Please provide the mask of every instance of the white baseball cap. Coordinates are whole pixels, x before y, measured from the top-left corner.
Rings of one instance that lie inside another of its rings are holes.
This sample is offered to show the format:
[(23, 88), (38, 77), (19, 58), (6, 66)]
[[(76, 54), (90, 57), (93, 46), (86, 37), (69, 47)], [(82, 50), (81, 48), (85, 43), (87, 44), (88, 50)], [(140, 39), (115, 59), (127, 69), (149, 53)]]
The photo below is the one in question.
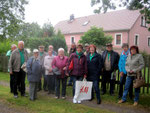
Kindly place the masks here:
[(34, 49), (33, 52), (34, 53), (40, 52), (37, 50), (39, 49)]

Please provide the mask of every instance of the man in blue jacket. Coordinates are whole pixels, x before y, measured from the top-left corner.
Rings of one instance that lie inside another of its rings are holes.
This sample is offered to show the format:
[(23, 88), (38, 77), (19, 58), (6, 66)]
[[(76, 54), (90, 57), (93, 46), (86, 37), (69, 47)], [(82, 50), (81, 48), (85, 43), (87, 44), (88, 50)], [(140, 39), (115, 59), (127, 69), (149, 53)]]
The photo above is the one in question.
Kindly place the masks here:
[[(126, 43), (125, 42), (122, 46), (123, 50), (120, 56), (118, 67), (119, 67), (120, 75), (120, 85), (118, 98), (121, 98), (123, 93), (123, 85), (125, 84), (127, 73), (125, 68), (126, 62), (126, 60), (129, 54), (130, 54), (129, 45)], [(132, 84), (129, 91), (129, 97), (132, 99), (133, 86), (133, 82)]]

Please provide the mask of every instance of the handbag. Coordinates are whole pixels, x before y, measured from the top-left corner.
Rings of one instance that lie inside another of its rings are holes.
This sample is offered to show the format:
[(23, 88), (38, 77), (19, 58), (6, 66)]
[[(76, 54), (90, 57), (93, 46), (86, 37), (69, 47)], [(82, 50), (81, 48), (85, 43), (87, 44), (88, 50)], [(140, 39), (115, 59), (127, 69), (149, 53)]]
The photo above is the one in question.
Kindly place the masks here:
[(56, 67), (57, 68), (53, 68), (52, 70), (54, 74), (55, 75), (60, 76), (61, 75), (61, 71)]
[(144, 78), (142, 76), (141, 72), (138, 72), (136, 76), (136, 78), (133, 82), (133, 87), (135, 88), (139, 88), (145, 85), (146, 84)]

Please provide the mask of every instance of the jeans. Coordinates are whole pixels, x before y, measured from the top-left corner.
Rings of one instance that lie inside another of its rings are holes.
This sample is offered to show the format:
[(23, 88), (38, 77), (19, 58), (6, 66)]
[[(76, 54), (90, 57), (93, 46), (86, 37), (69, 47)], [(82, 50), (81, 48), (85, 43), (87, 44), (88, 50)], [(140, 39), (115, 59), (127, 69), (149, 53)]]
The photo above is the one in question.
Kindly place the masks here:
[(29, 82), (29, 95), (31, 100), (33, 100), (37, 98), (37, 90), (38, 82)]
[(94, 98), (94, 89), (96, 93), (97, 100), (101, 100), (100, 93), (99, 84), (99, 80), (88, 80), (93, 82), (92, 94), (92, 98)]
[(106, 93), (106, 83), (109, 82), (110, 84), (110, 94), (113, 94), (114, 93), (113, 89), (114, 91), (115, 80), (111, 80), (111, 73), (113, 73), (109, 71), (105, 71), (103, 72), (102, 81), (102, 89), (103, 93)]
[[(125, 82), (125, 87), (122, 98), (123, 101), (126, 101), (126, 98), (130, 87), (132, 83), (135, 78), (134, 76), (127, 76), (126, 83)], [(135, 88), (135, 96), (134, 101), (137, 102), (139, 101), (139, 98), (140, 88)]]
[[(120, 76), (120, 82), (119, 93), (119, 97), (122, 97), (123, 93), (123, 85), (124, 85), (126, 81), (126, 76), (128, 75), (124, 74), (121, 78)], [(130, 87), (129, 90), (129, 96), (132, 100), (133, 92), (133, 82), (132, 82)]]
[(83, 76), (72, 76), (73, 82), (73, 98), (75, 94), (75, 88), (77, 79), (78, 81), (82, 81), (83, 80)]
[(14, 76), (14, 95), (18, 95), (17, 88), (18, 90), (18, 85), (20, 85), (21, 95), (25, 94), (25, 80), (26, 74), (22, 69), (18, 72), (13, 72)]
[(70, 78), (68, 82), (68, 85), (72, 85), (73, 79), (71, 75)]
[(66, 90), (67, 78), (56, 78), (56, 96), (59, 97), (60, 97), (60, 82), (62, 82), (62, 97), (65, 97), (66, 93)]
[(46, 75), (47, 77), (47, 81), (48, 89), (49, 93), (52, 93), (52, 95), (55, 91), (55, 76), (53, 75)]

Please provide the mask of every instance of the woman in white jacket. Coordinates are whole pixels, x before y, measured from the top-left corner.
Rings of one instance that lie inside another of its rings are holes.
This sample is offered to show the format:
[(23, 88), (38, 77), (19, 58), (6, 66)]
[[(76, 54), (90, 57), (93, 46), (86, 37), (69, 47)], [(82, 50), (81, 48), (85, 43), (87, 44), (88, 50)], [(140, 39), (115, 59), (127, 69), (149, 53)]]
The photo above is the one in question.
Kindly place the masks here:
[(45, 74), (47, 79), (48, 89), (48, 94), (53, 94), (55, 91), (55, 76), (53, 75), (52, 68), (52, 62), (54, 58), (53, 54), (52, 56), (52, 52), (49, 48), (48, 54), (49, 55), (45, 56), (44, 60)]

